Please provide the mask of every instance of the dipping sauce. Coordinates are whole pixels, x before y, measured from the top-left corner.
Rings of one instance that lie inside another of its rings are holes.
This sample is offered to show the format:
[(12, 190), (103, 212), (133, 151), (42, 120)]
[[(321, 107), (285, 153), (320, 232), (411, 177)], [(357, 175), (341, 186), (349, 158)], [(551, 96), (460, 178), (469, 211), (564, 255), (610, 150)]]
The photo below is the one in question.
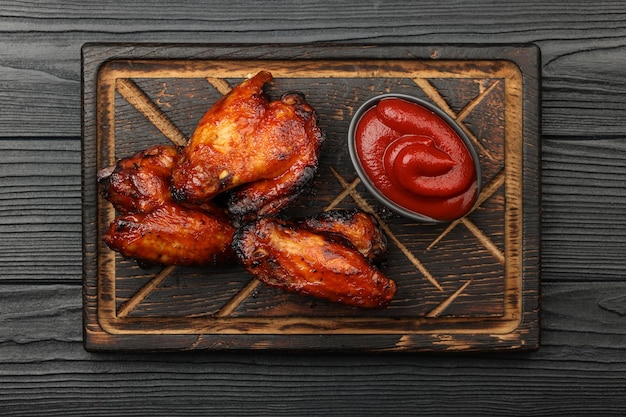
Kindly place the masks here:
[(479, 166), (475, 152), (446, 120), (425, 106), (399, 97), (383, 97), (361, 115), (352, 131), (354, 151), (364, 174), (375, 189), (387, 199), (404, 209), (434, 221), (450, 221), (466, 215), (475, 204), (479, 187)]

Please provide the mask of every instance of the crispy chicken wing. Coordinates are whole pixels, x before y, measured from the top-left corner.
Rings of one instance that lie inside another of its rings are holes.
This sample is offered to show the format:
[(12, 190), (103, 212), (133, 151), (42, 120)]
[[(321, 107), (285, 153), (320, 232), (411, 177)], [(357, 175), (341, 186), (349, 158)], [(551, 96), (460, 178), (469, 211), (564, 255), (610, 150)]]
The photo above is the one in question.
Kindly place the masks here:
[(324, 233), (338, 235), (344, 238), (356, 249), (360, 252), (371, 262), (377, 262), (381, 261), (387, 251), (387, 240), (384, 233), (381, 229), (378, 221), (372, 214), (359, 210), (349, 210), (336, 209), (323, 212), (313, 217), (307, 218), (300, 222), (301, 226), (316, 233)]
[(233, 246), (240, 261), (249, 272), (266, 284), (302, 294), (309, 295), (352, 306), (366, 308), (384, 308), (389, 304), (396, 292), (396, 284), (375, 267), (357, 250), (324, 234), (318, 234), (292, 223), (274, 218), (262, 218), (239, 229), (233, 239)]
[(102, 187), (101, 192), (104, 198), (111, 202), (116, 209), (121, 212), (148, 212), (171, 200), (170, 187), (170, 181), (172, 169), (179, 159), (179, 152), (175, 146), (157, 145), (120, 160), (113, 166), (102, 169), (98, 173), (98, 180)]
[(127, 213), (115, 219), (104, 236), (104, 240), (109, 247), (127, 257), (136, 259), (144, 264), (187, 265), (202, 266), (234, 263), (235, 257), (231, 244), (234, 230), (227, 217), (209, 214), (198, 208), (184, 207), (175, 203), (166, 203), (147, 213)]
[(288, 153), (293, 153), (290, 163), (282, 174), (265, 180), (255, 181), (240, 187), (231, 194), (228, 203), (228, 209), (231, 214), (235, 224), (253, 220), (257, 217), (276, 214), (297, 197), (303, 191), (313, 178), (317, 170), (320, 147), (324, 139), (320, 130), (317, 126), (317, 118), (313, 110), (305, 101), (303, 96), (297, 93), (287, 93), (281, 98), (281, 102), (270, 102), (270, 108), (276, 107), (280, 117), (268, 117), (261, 124), (265, 130), (258, 133), (268, 147), (272, 146), (271, 136), (276, 137), (279, 142), (288, 142), (294, 140), (284, 152), (285, 158)]
[(271, 73), (262, 70), (255, 76), (241, 83), (214, 104), (203, 117), (183, 152), (181, 160), (173, 170), (172, 179), (173, 196), (179, 201), (198, 202), (207, 201), (222, 192), (242, 185), (254, 183), (236, 192), (231, 199), (230, 206), (236, 217), (243, 218), (260, 211), (269, 214), (275, 213), (291, 200), (306, 180), (310, 179), (317, 166), (317, 160), (323, 136), (318, 126), (316, 113), (300, 94), (288, 93), (279, 100), (269, 102), (262, 91), (263, 85), (272, 79)]
[(211, 202), (192, 207), (183, 207), (172, 200), (170, 189), (171, 172), (179, 157), (178, 147), (168, 145), (156, 145), (120, 160), (114, 166), (103, 169), (98, 173), (98, 180), (102, 185), (101, 193), (122, 215), (113, 221), (104, 237), (105, 242), (113, 249), (128, 257), (136, 258), (139, 263), (147, 264), (201, 265), (234, 261), (234, 254), (230, 245), (234, 232), (224, 209)]

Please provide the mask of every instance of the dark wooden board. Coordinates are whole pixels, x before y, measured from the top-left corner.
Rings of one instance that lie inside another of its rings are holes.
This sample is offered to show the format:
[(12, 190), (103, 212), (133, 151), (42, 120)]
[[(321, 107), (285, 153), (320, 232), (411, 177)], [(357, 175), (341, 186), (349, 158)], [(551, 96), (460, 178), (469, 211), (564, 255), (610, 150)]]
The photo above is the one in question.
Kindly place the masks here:
[[(416, 45), (360, 46), (306, 45), (261, 46), (93, 44), (83, 48), (83, 223), (84, 339), (87, 350), (271, 349), (314, 350), (416, 351), (533, 349), (539, 347), (539, 95), (538, 50), (532, 46), (434, 46)], [(328, 137), (311, 193), (302, 197), (287, 213), (296, 216), (313, 214), (329, 207), (359, 207), (377, 213), (393, 243), (383, 270), (399, 284), (398, 295), (388, 309), (372, 312), (333, 305), (257, 285), (241, 268), (210, 270), (178, 268), (143, 270), (109, 250), (99, 237), (115, 214), (109, 204), (99, 198), (95, 178), (96, 170), (151, 144), (185, 141), (202, 115), (222, 93), (259, 69), (271, 70), (276, 79), (267, 89), (273, 98), (287, 90), (301, 90), (316, 109)], [(448, 225), (422, 225), (382, 211), (359, 182), (347, 156), (346, 133), (351, 114), (367, 97), (389, 91), (413, 94), (431, 100), (459, 120), (475, 141), (483, 169), (482, 204), (466, 218)]]

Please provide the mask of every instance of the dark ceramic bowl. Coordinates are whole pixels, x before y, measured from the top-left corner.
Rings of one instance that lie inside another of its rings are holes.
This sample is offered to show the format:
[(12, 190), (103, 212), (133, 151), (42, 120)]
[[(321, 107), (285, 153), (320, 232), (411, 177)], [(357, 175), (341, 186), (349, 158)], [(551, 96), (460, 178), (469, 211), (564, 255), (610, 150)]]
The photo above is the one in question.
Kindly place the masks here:
[(463, 129), (451, 117), (438, 107), (424, 100), (410, 95), (389, 93), (376, 96), (366, 101), (356, 112), (353, 117), (349, 126), (348, 137), (348, 147), (350, 156), (356, 171), (366, 188), (384, 205), (401, 215), (414, 220), (432, 223), (444, 223), (451, 220), (439, 220), (406, 208), (396, 203), (381, 193), (367, 175), (357, 154), (355, 143), (355, 135), (357, 126), (364, 114), (381, 100), (385, 98), (398, 98), (415, 103), (431, 111), (437, 116), (446, 122), (458, 135), (465, 144), (469, 151), (474, 162), (477, 179), (477, 197), (481, 189), (481, 169), (478, 155), (471, 141)]

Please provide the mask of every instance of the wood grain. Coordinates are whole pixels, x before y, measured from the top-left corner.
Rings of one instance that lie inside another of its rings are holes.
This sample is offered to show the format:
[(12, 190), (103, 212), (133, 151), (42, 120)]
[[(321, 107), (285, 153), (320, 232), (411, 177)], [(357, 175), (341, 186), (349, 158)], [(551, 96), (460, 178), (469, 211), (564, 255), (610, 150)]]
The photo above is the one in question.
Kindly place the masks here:
[[(544, 281), (573, 281), (622, 280), (626, 270), (626, 221), (626, 196), (622, 191), (626, 168), (623, 162), (626, 158), (626, 148), (622, 141), (609, 139), (587, 140), (574, 138), (570, 140), (549, 139), (544, 141), (542, 154), (543, 190), (542, 240), (543, 254), (542, 265)], [(72, 282), (79, 285), (81, 264), (80, 223), (80, 145), (76, 139), (6, 138), (0, 140), (0, 148), (3, 156), (1, 168), (2, 175), (0, 223), (1, 239), (0, 281), (21, 282), (27, 281)]]
[[(5, 2), (0, 7), (0, 219), (0, 408), (3, 416), (142, 415), (375, 416), (512, 415), (623, 416), (626, 409), (626, 343), (624, 317), (626, 262), (626, 195), (623, 190), (626, 129), (626, 36), (624, 4), (615, 1), (457, 2), (357, 1), (300, 3), (289, 1), (265, 2), (211, 1), (211, 8), (194, 3), (156, 1), (116, 2), (45, 1)], [(170, 354), (93, 354), (83, 351), (81, 334), (80, 149), (80, 47), (90, 41), (261, 43), (293, 42), (454, 43), (535, 43), (541, 47), (542, 63), (543, 196), (542, 233), (542, 348), (537, 352), (508, 355), (277, 355), (256, 353)]]
[(476, 415), (508, 415), (524, 409), (524, 415), (566, 414), (574, 416), (597, 415), (619, 416), (626, 406), (626, 333), (623, 326), (623, 316), (600, 306), (619, 294), (626, 295), (626, 283), (590, 283), (544, 284), (543, 343), (540, 351), (521, 354), (457, 355), (453, 356), (352, 354), (348, 355), (278, 355), (257, 353), (168, 354), (88, 353), (82, 349), (80, 288), (74, 285), (0, 285), (0, 380), (3, 414), (9, 416), (32, 415), (60, 416), (89, 413), (97, 408), (99, 415), (115, 415), (121, 412), (139, 415), (205, 414), (279, 416), (330, 414), (374, 416), (391, 410), (396, 415), (414, 415), (416, 410), (425, 415), (463, 414)]
[[(537, 347), (538, 247), (539, 225), (537, 199), (538, 136), (537, 127), (537, 59), (534, 47), (506, 46), (489, 48), (436, 46), (426, 47), (302, 46), (262, 47), (198, 45), (90, 45), (84, 48), (85, 87), (84, 187), (86, 244), (98, 251), (85, 250), (85, 264), (98, 266), (85, 274), (86, 346), (90, 349), (156, 350), (160, 346), (200, 349), (254, 348), (346, 350), (440, 350), (527, 349)], [(378, 218), (397, 250), (389, 250), (383, 272), (393, 278), (400, 288), (397, 300), (383, 312), (349, 311), (319, 302), (303, 309), (310, 302), (262, 287), (234, 308), (223, 304), (222, 298), (238, 299), (249, 279), (242, 270), (210, 272), (210, 285), (201, 285), (186, 276), (204, 275), (180, 268), (170, 274), (138, 271), (134, 263), (114, 255), (99, 238), (115, 216), (113, 208), (97, 195), (94, 164), (100, 169), (137, 150), (167, 140), (181, 145), (189, 119), (197, 120), (227, 87), (263, 69), (272, 72), (275, 81), (268, 87), (269, 96), (296, 89), (303, 92), (318, 114), (327, 138), (313, 186), (316, 201), (296, 203), (290, 213), (299, 218), (334, 205), (338, 194), (347, 197), (341, 207), (356, 207), (375, 213), (381, 211), (363, 189), (355, 188), (344, 194), (355, 174), (345, 149), (345, 135), (353, 109), (372, 95), (390, 91), (426, 96), (443, 104), (450, 117), (461, 118), (464, 128), (478, 145), (483, 180), (501, 186), (486, 186), (480, 199), (484, 203), (433, 248), (421, 252), (421, 240), (437, 236), (439, 229), (396, 218)], [(432, 336), (447, 334), (448, 339), (432, 343)], [(320, 346), (311, 335), (327, 335)], [(433, 51), (449, 57), (444, 60), (431, 58)], [(294, 56), (317, 56), (317, 59), (293, 59)], [(161, 134), (140, 136), (156, 129)], [(94, 218), (94, 203), (99, 207)], [(502, 183), (496, 180), (503, 173)]]
[(623, 180), (626, 174), (626, 147), (623, 141), (609, 140), (573, 140), (567, 141), (545, 140), (543, 147), (543, 221), (542, 240), (544, 256), (543, 270), (544, 279), (574, 281), (623, 280), (626, 269), (626, 197)]
[(0, 140), (0, 282), (76, 282), (81, 270), (81, 212), (79, 208), (81, 199), (80, 186), (80, 143), (74, 139), (13, 138)]
[[(536, 43), (541, 47), (544, 61), (544, 133), (550, 135), (561, 133), (586, 136), (621, 133), (625, 130), (624, 108), (626, 101), (625, 88), (615, 75), (619, 68), (595, 63), (611, 63), (624, 54), (624, 9), (614, 2), (588, 3), (551, 1), (541, 2), (530, 7), (523, 3), (499, 5), (496, 12), (488, 1), (473, 2), (469, 5), (442, 5), (436, 1), (420, 2), (419, 8), (407, 2), (342, 2), (342, 6), (322, 2), (310, 7), (299, 7), (288, 0), (253, 8), (221, 2), (205, 7), (160, 1), (135, 2), (131, 5), (68, 7), (61, 1), (15, 3), (10, 9), (0, 10), (0, 26), (4, 31), (0, 43), (0, 78), (12, 81), (0, 94), (4, 110), (0, 115), (0, 133), (13, 136), (80, 136), (80, 45), (90, 41), (137, 42), (191, 42), (238, 43), (246, 42), (273, 43), (342, 42), (409, 43)], [(573, 98), (577, 106), (566, 106)]]

